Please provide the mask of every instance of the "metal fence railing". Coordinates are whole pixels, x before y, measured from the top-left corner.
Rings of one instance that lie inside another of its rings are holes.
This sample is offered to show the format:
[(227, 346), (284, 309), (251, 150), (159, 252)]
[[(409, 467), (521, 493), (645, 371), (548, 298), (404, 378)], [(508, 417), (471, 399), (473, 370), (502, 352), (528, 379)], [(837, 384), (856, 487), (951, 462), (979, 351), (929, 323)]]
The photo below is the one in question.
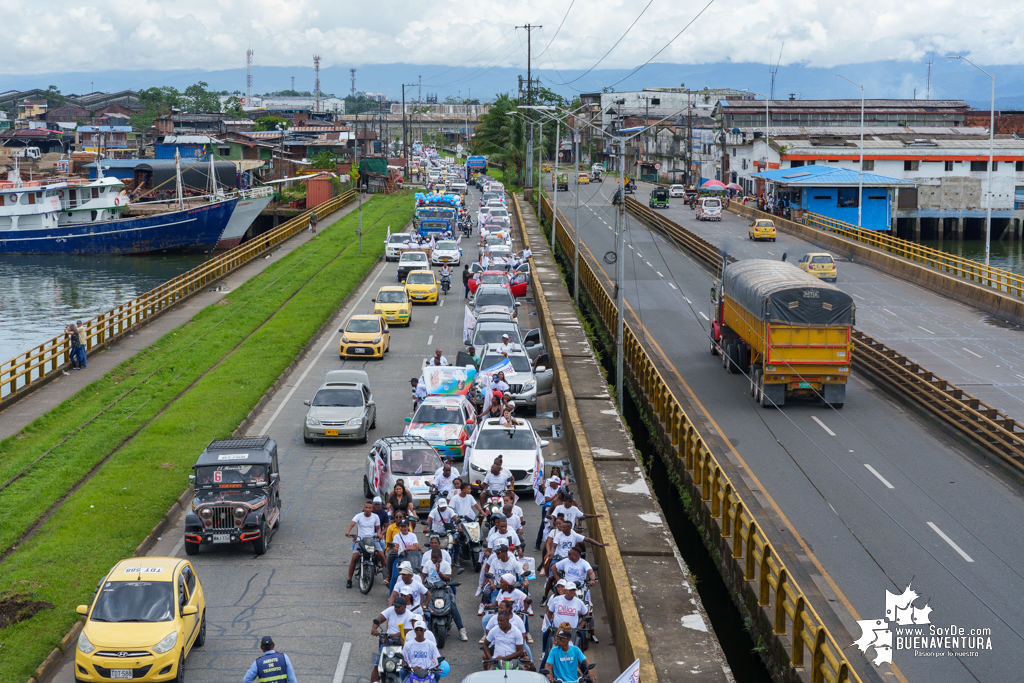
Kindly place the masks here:
[(1024, 297), (1024, 276), (996, 267), (986, 265), (978, 261), (961, 257), (911, 241), (891, 236), (881, 232), (863, 229), (851, 224), (811, 212), (806, 212), (806, 225), (837, 234), (941, 271), (1017, 297)]
[[(701, 503), (718, 528), (707, 530), (717, 536), (716, 546), (729, 548), (739, 575), (754, 586), (759, 607), (770, 617), (774, 634), (788, 650), (791, 665), (798, 669), (806, 669), (812, 683), (843, 683), (861, 680), (775, 548), (762, 530), (762, 526), (747, 507), (715, 455), (701, 436), (698, 426), (686, 412), (628, 322), (624, 327), (624, 362), (676, 452), (677, 468), (685, 470), (693, 488), (700, 491)], [(580, 282), (607, 328), (615, 330), (617, 311), (615, 302), (586, 258), (579, 258)], [(572, 255), (574, 247), (572, 227), (560, 211), (556, 229), (556, 238), (566, 252)], [(551, 223), (552, 209), (545, 196), (541, 203), (543, 216)]]
[[(142, 325), (171, 306), (192, 295), (307, 227), (310, 210), (271, 230), (215, 257), (159, 286), (84, 323), (84, 341), (87, 351), (112, 340)], [(0, 406), (6, 404), (18, 394), (58, 372), (70, 363), (70, 338), (61, 334), (5, 362), (0, 365)], [(355, 192), (350, 190), (317, 207), (318, 215), (323, 216), (344, 206), (355, 198)]]

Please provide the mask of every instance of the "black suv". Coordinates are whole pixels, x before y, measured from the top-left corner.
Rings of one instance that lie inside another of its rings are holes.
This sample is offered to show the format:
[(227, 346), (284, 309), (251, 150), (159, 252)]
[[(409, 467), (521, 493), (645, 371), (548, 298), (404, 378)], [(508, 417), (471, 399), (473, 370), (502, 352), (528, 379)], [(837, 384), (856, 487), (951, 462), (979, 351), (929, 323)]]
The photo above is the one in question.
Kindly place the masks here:
[(213, 440), (201, 454), (193, 467), (194, 473), (188, 477), (195, 494), (191, 508), (185, 518), (184, 547), (188, 555), (195, 555), (203, 545), (252, 543), (256, 555), (265, 554), (269, 543), (271, 531), (280, 527), (282, 505), (279, 493), (280, 485), (276, 442), (268, 437)]

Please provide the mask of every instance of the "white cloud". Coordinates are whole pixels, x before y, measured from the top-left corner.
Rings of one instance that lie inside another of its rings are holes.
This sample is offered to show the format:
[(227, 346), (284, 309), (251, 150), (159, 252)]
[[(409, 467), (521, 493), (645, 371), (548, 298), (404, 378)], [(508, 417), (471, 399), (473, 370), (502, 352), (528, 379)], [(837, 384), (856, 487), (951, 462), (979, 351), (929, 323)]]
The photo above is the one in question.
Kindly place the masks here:
[[(251, 45), (259, 66), (308, 65), (315, 50), (324, 55), (323, 66), (397, 62), (456, 65), (479, 53), (468, 65), (525, 66), (526, 32), (509, 29), (528, 22), (544, 26), (533, 33), (534, 54), (540, 53), (552, 38), (571, 1), (411, 0), (329, 3), (318, 0), (98, 0), (47, 3), (45, 11), (36, 0), (4, 0), (4, 24), (9, 28), (0, 73), (19, 74), (116, 69), (219, 69), (243, 67), (245, 50)], [(782, 63), (824, 67), (880, 60), (919, 60), (929, 53), (965, 52), (983, 64), (1013, 64), (1024, 59), (1024, 37), (1019, 30), (1022, 2), (966, 3), (959, 0), (905, 0), (900, 4), (863, 0), (718, 0), (656, 61), (680, 63), (767, 62), (785, 40)], [(619, 0), (577, 1), (547, 54), (540, 56), (540, 68), (583, 69), (592, 66), (638, 15), (644, 4)], [(623, 68), (641, 64), (667, 43), (707, 2), (656, 0), (601, 68)]]

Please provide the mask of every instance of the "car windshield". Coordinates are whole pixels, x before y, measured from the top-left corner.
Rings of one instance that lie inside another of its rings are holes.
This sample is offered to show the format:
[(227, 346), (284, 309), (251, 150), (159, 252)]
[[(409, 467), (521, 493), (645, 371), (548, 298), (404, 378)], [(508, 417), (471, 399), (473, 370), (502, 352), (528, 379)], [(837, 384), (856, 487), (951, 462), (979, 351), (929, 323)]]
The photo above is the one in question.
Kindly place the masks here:
[(361, 390), (352, 388), (329, 388), (318, 391), (312, 403), (313, 406), (330, 407), (361, 407), (363, 404)]
[(345, 329), (345, 332), (350, 333), (376, 333), (380, 331), (380, 324), (378, 320), (373, 319), (369, 320), (365, 319), (351, 319)]
[(409, 475), (413, 474), (432, 473), (442, 466), (440, 458), (434, 448), (393, 449), (391, 456), (391, 468), (393, 473)]
[(501, 246), (505, 245), (505, 239), (501, 236), (488, 236), (486, 239), (486, 244), (490, 246)]
[(481, 276), (481, 284), (495, 284), (502, 285), (507, 284), (508, 276), (503, 273), (486, 273)]
[(508, 216), (507, 210), (503, 209), (493, 209), (489, 212), (492, 219), (503, 218)]
[(474, 346), (480, 347), (485, 344), (496, 343), (501, 343), (503, 334), (509, 334), (512, 343), (521, 344), (521, 339), (518, 327), (514, 324), (478, 324), (473, 341)]
[(174, 613), (173, 582), (123, 581), (105, 582), (99, 592), (95, 606), (90, 617), (91, 621), (97, 621), (118, 623), (123, 622), (163, 622), (172, 620)]
[(434, 284), (434, 280), (433, 273), (411, 273), (407, 278), (407, 284)]
[(394, 234), (390, 236), (389, 241), (390, 244), (394, 244), (403, 243), (409, 241), (411, 235), (403, 234)]
[(834, 262), (831, 256), (815, 256), (811, 258), (811, 263), (822, 264), (831, 264)]
[(266, 484), (266, 467), (262, 465), (237, 464), (233, 465), (220, 465), (195, 467), (196, 485), (203, 486), (213, 485), (218, 486), (245, 485), (262, 486)]
[(758, 221), (757, 226), (760, 227), (773, 227), (773, 223), (770, 221)]
[[(532, 371), (529, 358), (525, 356), (517, 355), (510, 355), (508, 359), (516, 373), (523, 373), (530, 374)], [(506, 359), (501, 355), (488, 355), (483, 358), (480, 367), (485, 370), (501, 363)], [(515, 384), (525, 380), (526, 378), (510, 377), (506, 379), (509, 384)]]
[(537, 446), (535, 437), (530, 429), (525, 427), (514, 429), (488, 429), (481, 431), (475, 444), (474, 450), (500, 451), (505, 450), (535, 450)]
[(402, 255), (402, 262), (426, 262), (427, 260), (426, 254), (422, 252), (409, 252)]
[(708, 199), (703, 202), (705, 208), (720, 208), (721, 204), (720, 200), (716, 199)]
[(435, 405), (423, 404), (418, 408), (411, 422), (418, 423), (457, 424), (462, 422), (461, 412), (457, 406)]
[(435, 250), (453, 251), (457, 250), (457, 245), (455, 241), (447, 240), (437, 242)]
[(397, 291), (392, 290), (379, 292), (377, 299), (377, 303), (404, 303), (408, 300), (405, 291)]
[(514, 298), (505, 290), (499, 292), (478, 293), (475, 300), (475, 307), (479, 309), (485, 306), (492, 305), (503, 306), (507, 308), (514, 308)]

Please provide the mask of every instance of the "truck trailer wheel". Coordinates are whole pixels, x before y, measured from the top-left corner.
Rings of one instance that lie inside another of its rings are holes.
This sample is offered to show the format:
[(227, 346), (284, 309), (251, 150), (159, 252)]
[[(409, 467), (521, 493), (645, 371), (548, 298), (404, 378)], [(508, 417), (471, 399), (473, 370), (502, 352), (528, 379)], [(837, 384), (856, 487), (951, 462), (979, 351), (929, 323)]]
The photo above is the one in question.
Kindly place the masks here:
[(728, 367), (730, 374), (738, 374), (740, 371), (742, 366), (740, 362), (742, 345), (740, 342), (735, 342), (729, 346), (728, 360), (729, 364)]

